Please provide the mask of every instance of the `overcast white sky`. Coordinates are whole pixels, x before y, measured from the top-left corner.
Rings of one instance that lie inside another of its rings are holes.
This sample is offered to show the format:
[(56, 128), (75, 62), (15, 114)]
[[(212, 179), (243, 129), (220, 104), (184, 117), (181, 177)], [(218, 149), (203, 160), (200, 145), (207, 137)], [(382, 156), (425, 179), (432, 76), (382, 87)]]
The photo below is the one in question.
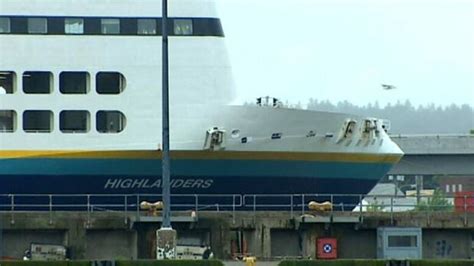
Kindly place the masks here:
[[(404, 101), (408, 99), (415, 105), (433, 103), (442, 105), (467, 103), (474, 105), (474, 1), (461, 0), (262, 0), (218, 0), (219, 11), (224, 28), (237, 87), (238, 102), (253, 102), (256, 97), (270, 95), (292, 103), (306, 104), (309, 97), (335, 102), (345, 100), (361, 105), (377, 101), (383, 106), (388, 102)], [(381, 83), (394, 84), (398, 89), (387, 91), (381, 89)]]

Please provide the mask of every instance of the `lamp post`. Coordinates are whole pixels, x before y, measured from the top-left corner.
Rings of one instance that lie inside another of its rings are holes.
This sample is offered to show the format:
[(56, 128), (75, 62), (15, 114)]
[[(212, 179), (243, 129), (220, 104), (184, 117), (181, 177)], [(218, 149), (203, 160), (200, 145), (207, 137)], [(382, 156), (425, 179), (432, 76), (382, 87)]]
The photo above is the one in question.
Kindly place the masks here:
[(170, 152), (169, 129), (169, 97), (168, 48), (168, 0), (162, 0), (162, 189), (163, 211), (163, 218), (161, 228), (156, 231), (157, 245), (156, 244), (157, 250), (156, 251), (157, 259), (174, 259), (176, 255), (176, 231), (171, 228), (170, 215), (170, 207), (171, 203), (170, 198)]
[(0, 217), (0, 260), (2, 259), (3, 255), (3, 214), (1, 214)]
[(167, 28), (168, 16), (168, 0), (162, 0), (162, 192), (164, 209), (163, 207), (163, 217), (162, 228), (171, 228), (170, 217), (170, 178), (169, 133), (169, 92), (168, 53), (168, 32)]

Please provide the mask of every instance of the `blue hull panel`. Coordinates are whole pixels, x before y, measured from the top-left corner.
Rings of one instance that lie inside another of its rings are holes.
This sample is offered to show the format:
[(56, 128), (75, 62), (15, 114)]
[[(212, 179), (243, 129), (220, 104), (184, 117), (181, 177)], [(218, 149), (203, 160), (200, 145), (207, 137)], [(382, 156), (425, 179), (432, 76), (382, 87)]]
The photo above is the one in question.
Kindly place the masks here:
[[(366, 194), (391, 167), (392, 163), (366, 162), (299, 161), (279, 160), (211, 160), (181, 159), (172, 161), (171, 165), (172, 169), (171, 192), (177, 194), (318, 194)], [(161, 161), (150, 159), (90, 159), (22, 158), (0, 160), (0, 194), (106, 194), (110, 195), (125, 194), (161, 194)], [(358, 199), (349, 199), (341, 197), (334, 202), (356, 203)], [(1, 204), (8, 204), (4, 195)]]
[[(370, 188), (367, 184), (374, 184), (389, 171), (391, 164), (376, 163), (318, 162), (296, 161), (207, 160), (175, 160), (171, 162), (172, 179), (171, 183), (172, 192), (189, 194), (200, 193), (234, 193), (238, 194), (255, 193), (367, 193)], [(120, 193), (155, 193), (161, 186), (161, 160), (106, 159), (9, 159), (0, 161), (0, 193), (4, 194), (31, 193), (42, 193), (55, 194), (70, 193), (81, 194), (86, 193), (97, 194)]]
[[(188, 177), (172, 177), (171, 184), (171, 192), (175, 194), (310, 194), (314, 193), (321, 194), (365, 194), (379, 181), (367, 179), (363, 180), (343, 178), (326, 178), (318, 177), (308, 178), (256, 177)], [(2, 176), (0, 194), (158, 194), (161, 190), (161, 178), (124, 176), (117, 177), (99, 176)]]
[[(218, 176), (222, 177), (249, 176), (290, 177), (306, 177), (323, 176), (336, 178), (349, 177), (360, 179), (378, 179), (386, 173), (393, 165), (389, 163), (378, 163), (342, 162), (302, 161), (254, 160), (171, 160), (171, 171), (176, 176)], [(120, 176), (161, 176), (161, 160), (127, 159), (6, 159), (0, 161), (0, 175), (97, 175)]]

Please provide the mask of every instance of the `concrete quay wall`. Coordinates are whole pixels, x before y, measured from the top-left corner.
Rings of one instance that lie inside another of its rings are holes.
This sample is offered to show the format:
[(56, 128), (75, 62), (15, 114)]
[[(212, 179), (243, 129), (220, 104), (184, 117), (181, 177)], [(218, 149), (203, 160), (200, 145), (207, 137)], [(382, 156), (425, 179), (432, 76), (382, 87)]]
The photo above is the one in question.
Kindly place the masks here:
[[(256, 256), (261, 259), (277, 259), (292, 257), (307, 257), (316, 258), (316, 243), (318, 238), (327, 237), (337, 238), (338, 243), (338, 254), (340, 258), (375, 258), (377, 246), (377, 228), (394, 226), (399, 227), (422, 227), (423, 258), (449, 258), (464, 259), (474, 257), (474, 214), (436, 213), (365, 213), (362, 219), (355, 213), (334, 213), (331, 219), (330, 215), (316, 216), (297, 216), (289, 212), (199, 212), (196, 218), (190, 219), (190, 213), (174, 213), (172, 220), (173, 227), (178, 233), (178, 242), (192, 245), (209, 244), (217, 258), (230, 259), (237, 253), (245, 253)], [(155, 232), (160, 226), (159, 218), (112, 212), (80, 213), (60, 212), (53, 213), (0, 213), (0, 252), (3, 257), (20, 258), (31, 243), (40, 243), (61, 244), (69, 247), (71, 259), (123, 259), (154, 258)]]

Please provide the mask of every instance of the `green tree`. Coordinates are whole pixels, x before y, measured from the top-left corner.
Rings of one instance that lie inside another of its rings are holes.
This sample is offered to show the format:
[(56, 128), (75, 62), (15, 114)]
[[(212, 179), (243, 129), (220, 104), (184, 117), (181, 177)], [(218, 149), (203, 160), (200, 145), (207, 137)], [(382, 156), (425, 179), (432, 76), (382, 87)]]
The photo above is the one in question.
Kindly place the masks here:
[(378, 200), (374, 198), (373, 202), (369, 203), (366, 208), (366, 211), (369, 212), (382, 212), (384, 207), (381, 202), (377, 201)]
[(442, 190), (438, 189), (436, 189), (431, 197), (426, 198), (426, 200), (422, 199), (420, 203), (416, 205), (415, 210), (420, 211), (452, 211), (453, 209), (453, 205), (446, 197)]

